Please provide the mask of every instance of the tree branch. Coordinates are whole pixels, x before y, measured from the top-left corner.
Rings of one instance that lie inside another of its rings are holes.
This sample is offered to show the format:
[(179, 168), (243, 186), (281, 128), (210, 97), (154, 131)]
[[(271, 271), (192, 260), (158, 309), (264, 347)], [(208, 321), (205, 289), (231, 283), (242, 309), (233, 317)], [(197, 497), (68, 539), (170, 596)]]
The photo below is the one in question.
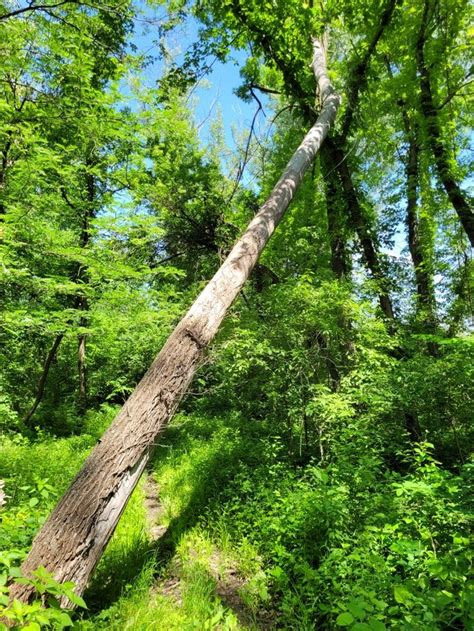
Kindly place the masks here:
[(400, 0), (389, 0), (380, 18), (379, 25), (363, 57), (355, 67), (352, 73), (346, 90), (347, 98), (347, 104), (342, 123), (342, 128), (341, 135), (342, 141), (345, 141), (350, 129), (359, 98), (360, 92), (367, 82), (367, 72), (370, 61), (378, 43), (391, 20), (395, 7)]
[(39, 11), (46, 11), (52, 9), (58, 8), (67, 4), (82, 4), (77, 0), (61, 0), (63, 1), (53, 4), (35, 5), (33, 1), (26, 7), (21, 8), (2, 15), (0, 15), (0, 20), (4, 20), (21, 15), (28, 12)]

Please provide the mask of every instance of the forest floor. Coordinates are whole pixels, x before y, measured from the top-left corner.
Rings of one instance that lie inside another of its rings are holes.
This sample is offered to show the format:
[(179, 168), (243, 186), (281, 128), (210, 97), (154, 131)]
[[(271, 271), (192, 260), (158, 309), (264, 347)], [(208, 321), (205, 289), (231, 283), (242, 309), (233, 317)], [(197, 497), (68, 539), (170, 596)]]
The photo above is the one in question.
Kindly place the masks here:
[[(240, 572), (238, 562), (216, 546), (204, 546), (200, 543), (195, 547), (191, 543), (188, 552), (188, 562), (201, 564), (208, 576), (214, 583), (214, 594), (217, 611), (214, 617), (214, 623), (221, 622), (221, 618), (227, 618), (227, 625), (232, 622), (232, 627), (246, 629), (272, 629), (274, 620), (272, 613), (263, 609), (254, 610), (245, 599), (245, 591), (250, 579)], [(162, 598), (170, 599), (178, 609), (183, 609), (183, 592), (188, 589), (189, 572), (186, 572), (181, 555), (175, 555), (171, 560), (162, 578), (153, 585), (150, 591), (150, 601)], [(160, 500), (160, 490), (153, 473), (149, 473), (144, 483), (145, 502), (147, 529), (150, 541), (159, 548), (159, 543), (166, 535), (168, 527), (162, 523), (165, 518), (165, 509)], [(221, 606), (228, 614), (222, 614)]]
[[(362, 630), (472, 628), (474, 593), (468, 577), (473, 565), (469, 537), (473, 517), (468, 505), (473, 474), (468, 464), (457, 473), (441, 468), (422, 443), (414, 449), (411, 463), (403, 473), (389, 471), (382, 460), (348, 441), (349, 458), (324, 469), (310, 461), (303, 464), (288, 456), (288, 449), (266, 421), (250, 422), (244, 415), (178, 414), (168, 428), (147, 471), (136, 488), (84, 596), (88, 609), (75, 612), (75, 628), (86, 631), (209, 631), (291, 629), (305, 631), (346, 627)], [(14, 564), (25, 554), (36, 531), (116, 412), (112, 407), (87, 417), (81, 435), (59, 438), (44, 434), (32, 441), (17, 439), (5, 440), (0, 451), (0, 479), (5, 481), (6, 500), (0, 524), (0, 547), (6, 551), (0, 562)]]

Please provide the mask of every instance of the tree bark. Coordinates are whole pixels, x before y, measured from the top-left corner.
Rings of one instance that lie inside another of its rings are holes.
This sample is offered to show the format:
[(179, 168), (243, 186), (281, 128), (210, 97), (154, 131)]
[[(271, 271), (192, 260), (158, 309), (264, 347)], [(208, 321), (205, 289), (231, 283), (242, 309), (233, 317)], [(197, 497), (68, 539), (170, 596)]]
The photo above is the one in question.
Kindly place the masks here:
[(441, 129), (438, 117), (438, 110), (434, 103), (429, 69), (425, 57), (424, 51), (430, 14), (430, 0), (425, 0), (424, 9), (418, 37), (415, 49), (416, 53), (416, 60), (420, 81), (420, 107), (426, 126), (428, 140), (434, 159), (438, 175), (451, 203), (455, 210), (472, 246), (474, 246), (474, 213), (472, 201), (467, 194), (460, 187), (454, 175), (451, 163), (451, 158), (442, 137)]
[[(44, 566), (60, 581), (74, 581), (78, 594), (83, 591), (144, 469), (157, 437), (172, 417), (200, 362), (204, 350), (214, 337), (223, 318), (244, 284), (264, 247), (277, 226), (334, 121), (340, 101), (327, 78), (324, 50), (319, 40), (314, 39), (313, 69), (324, 105), (318, 118), (291, 159), (268, 199), (254, 218), (223, 264), (178, 325), (106, 433), (86, 461), (83, 467), (35, 539), (31, 550), (22, 567), (23, 574), (28, 575), (39, 566)], [(32, 591), (29, 586), (16, 584), (11, 589), (11, 596), (23, 600), (31, 599)]]

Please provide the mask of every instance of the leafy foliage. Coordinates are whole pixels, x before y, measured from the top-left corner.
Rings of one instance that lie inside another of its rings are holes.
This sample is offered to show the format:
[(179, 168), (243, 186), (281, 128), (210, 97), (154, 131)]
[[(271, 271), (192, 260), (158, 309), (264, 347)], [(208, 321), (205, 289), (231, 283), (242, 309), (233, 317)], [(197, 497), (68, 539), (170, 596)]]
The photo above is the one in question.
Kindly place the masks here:
[[(62, 2), (48, 9), (33, 3), (13, 15), (12, 2), (0, 4), (0, 299), (0, 482), (0, 614), (13, 628), (144, 629), (350, 629), (354, 631), (471, 629), (474, 624), (472, 577), (472, 474), (473, 410), (472, 261), (461, 203), (471, 204), (470, 108), (472, 9), (466, 0), (282, 2), (221, 1), (138, 3), (110, 0), (106, 3)], [(159, 440), (150, 476), (159, 486), (161, 539), (150, 541), (144, 486), (136, 489), (83, 601), (70, 583), (59, 584), (44, 568), (25, 578), (18, 569), (36, 532), (204, 282), (211, 277), (278, 177), (320, 107), (310, 66), (312, 35), (325, 40), (331, 80), (344, 99), (336, 126), (223, 326), (173, 424)], [(248, 138), (230, 151), (215, 132), (210, 145), (203, 143), (189, 107), (197, 81), (236, 54), (242, 62), (239, 97), (274, 115), (261, 138), (253, 126)], [(136, 49), (141, 22), (157, 26), (160, 66)], [(31, 604), (8, 601), (8, 584), (25, 580), (37, 590)], [(175, 31), (188, 23), (197, 36), (182, 55), (171, 56)], [(65, 598), (81, 609), (74, 612), (59, 608)], [(155, 8), (161, 13), (157, 25), (150, 15)], [(255, 183), (242, 176), (247, 167)]]

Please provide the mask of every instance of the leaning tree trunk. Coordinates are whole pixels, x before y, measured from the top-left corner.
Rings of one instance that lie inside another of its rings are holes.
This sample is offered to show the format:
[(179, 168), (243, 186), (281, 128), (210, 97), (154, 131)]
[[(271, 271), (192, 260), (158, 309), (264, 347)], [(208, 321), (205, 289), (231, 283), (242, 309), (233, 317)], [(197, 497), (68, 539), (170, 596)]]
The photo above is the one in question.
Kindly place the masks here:
[[(158, 435), (172, 417), (200, 362), (204, 350), (214, 337), (223, 318), (244, 284), (264, 247), (281, 219), (304, 175), (319, 149), (335, 118), (340, 99), (332, 87), (326, 73), (325, 51), (319, 40), (314, 39), (313, 68), (323, 102), (319, 117), (291, 159), (268, 199), (254, 218), (223, 264), (170, 336), (163, 348), (110, 427), (86, 461), (84, 465), (35, 539), (31, 550), (22, 567), (23, 574), (28, 575), (39, 566), (44, 566), (60, 581), (74, 581), (78, 593), (82, 593), (145, 467)], [(30, 586), (15, 584), (11, 589), (11, 596), (27, 601), (32, 595)]]

